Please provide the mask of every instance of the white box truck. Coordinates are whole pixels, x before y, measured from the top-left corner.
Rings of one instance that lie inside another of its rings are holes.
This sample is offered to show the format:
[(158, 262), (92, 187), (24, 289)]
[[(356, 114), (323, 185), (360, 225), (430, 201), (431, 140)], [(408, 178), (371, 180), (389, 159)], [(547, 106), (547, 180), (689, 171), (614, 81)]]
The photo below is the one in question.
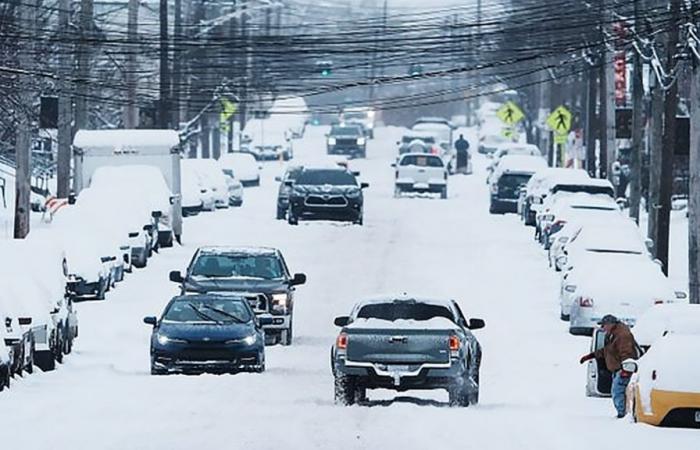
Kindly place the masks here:
[(156, 166), (162, 173), (172, 193), (172, 209), (171, 213), (173, 234), (180, 243), (182, 232), (181, 195), (181, 151), (179, 135), (175, 130), (147, 129), (116, 129), (112, 130), (78, 130), (73, 141), (74, 153), (74, 188), (76, 194), (90, 185), (90, 179), (97, 168), (105, 166), (143, 165)]

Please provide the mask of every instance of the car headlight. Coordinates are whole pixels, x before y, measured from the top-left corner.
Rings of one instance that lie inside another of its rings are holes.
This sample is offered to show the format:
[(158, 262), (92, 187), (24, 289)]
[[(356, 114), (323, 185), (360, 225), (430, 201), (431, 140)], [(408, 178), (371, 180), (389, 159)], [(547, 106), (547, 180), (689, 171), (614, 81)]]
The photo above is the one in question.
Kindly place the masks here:
[(273, 312), (278, 312), (285, 313), (288, 306), (289, 297), (287, 293), (276, 293), (271, 295), (272, 304), (272, 308)]
[(186, 341), (179, 339), (171, 338), (166, 335), (162, 334), (158, 334), (157, 336), (157, 340), (159, 344), (164, 345), (175, 343), (186, 343)]
[(336, 139), (332, 137), (328, 138), (328, 145), (336, 145)]
[(254, 344), (256, 343), (258, 338), (257, 334), (253, 334), (240, 339), (234, 339), (223, 342), (226, 344), (241, 344), (241, 343), (249, 346)]
[(352, 190), (347, 192), (346, 191), (345, 195), (347, 198), (351, 198), (354, 199), (359, 198), (361, 191), (359, 190)]
[(357, 144), (360, 145), (364, 145), (366, 141), (365, 142), (365, 138), (361, 138), (363, 137), (357, 139)]

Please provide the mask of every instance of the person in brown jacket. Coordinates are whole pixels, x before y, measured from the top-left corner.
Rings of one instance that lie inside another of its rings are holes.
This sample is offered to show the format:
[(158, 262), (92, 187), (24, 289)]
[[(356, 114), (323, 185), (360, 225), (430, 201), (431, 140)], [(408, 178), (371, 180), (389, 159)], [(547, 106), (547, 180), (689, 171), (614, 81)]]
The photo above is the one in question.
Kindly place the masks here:
[(622, 323), (614, 315), (605, 315), (599, 323), (606, 333), (605, 346), (595, 352), (583, 356), (580, 360), (581, 364), (595, 358), (600, 359), (604, 359), (607, 369), (613, 374), (613, 378), (611, 392), (613, 403), (617, 411), (617, 417), (621, 418), (625, 416), (626, 395), (626, 388), (630, 381), (631, 373), (623, 370), (622, 365), (625, 360), (630, 359), (636, 359), (639, 357), (638, 346), (630, 329), (626, 324)]

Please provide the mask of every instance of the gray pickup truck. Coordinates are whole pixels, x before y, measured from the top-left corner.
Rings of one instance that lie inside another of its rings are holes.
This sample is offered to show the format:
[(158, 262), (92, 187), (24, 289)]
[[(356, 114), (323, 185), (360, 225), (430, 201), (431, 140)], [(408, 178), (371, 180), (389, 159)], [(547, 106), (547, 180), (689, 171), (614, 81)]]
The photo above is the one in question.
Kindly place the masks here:
[(450, 406), (465, 406), (478, 403), (479, 393), (479, 372), (481, 360), (481, 346), (470, 331), (485, 327), (482, 319), (465, 319), (457, 303), (452, 300), (419, 299), (400, 296), (367, 300), (357, 304), (348, 316), (337, 317), (334, 324), (342, 328), (331, 351), (331, 364), (335, 382), (335, 399), (338, 404), (349, 405), (366, 400), (366, 389), (386, 388), (401, 392), (411, 389), (444, 389), (448, 391)]

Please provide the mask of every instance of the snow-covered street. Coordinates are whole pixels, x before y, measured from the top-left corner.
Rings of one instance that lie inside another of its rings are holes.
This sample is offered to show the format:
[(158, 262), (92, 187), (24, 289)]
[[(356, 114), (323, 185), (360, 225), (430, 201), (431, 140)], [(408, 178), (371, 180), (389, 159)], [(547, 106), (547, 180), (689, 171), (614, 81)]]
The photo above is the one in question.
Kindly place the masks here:
[[(662, 429), (615, 420), (610, 400), (584, 397), (585, 369), (577, 361), (588, 349), (588, 339), (570, 336), (559, 318), (557, 274), (547, 269), (545, 254), (515, 215), (489, 216), (487, 187), (484, 182), (486, 158), (476, 155), (474, 176), (451, 176), (448, 201), (431, 198), (394, 198), (391, 163), (400, 129), (384, 128), (368, 145), (368, 158), (351, 164), (371, 186), (366, 190), (364, 227), (322, 222), (293, 227), (274, 218), (278, 183), (273, 178), (284, 170), (280, 162), (265, 163), (261, 187), (246, 189), (244, 206), (189, 218), (185, 220), (184, 246), (164, 250), (143, 269), (134, 273), (104, 300), (79, 303), (80, 333), (72, 356), (53, 373), (39, 373), (17, 382), (1, 399), (0, 419), (3, 448), (118, 449), (251, 448), (258, 449), (477, 448), (481, 449), (698, 448), (697, 431)], [(292, 272), (306, 272), (309, 282), (297, 290), (294, 345), (267, 348), (267, 372), (259, 374), (151, 377), (149, 370), (149, 326), (142, 323), (143, 316), (159, 314), (178, 288), (168, 280), (168, 271), (184, 269), (198, 245), (267, 245), (281, 248)], [(346, 314), (356, 301), (374, 293), (404, 293), (457, 299), (466, 315), (485, 319), (486, 329), (475, 332), (483, 348), (481, 404), (467, 408), (448, 408), (443, 392), (370, 392), (370, 406), (336, 407), (328, 353), (337, 333), (332, 318)], [(324, 155), (324, 128), (314, 127), (294, 146), (297, 160)]]

